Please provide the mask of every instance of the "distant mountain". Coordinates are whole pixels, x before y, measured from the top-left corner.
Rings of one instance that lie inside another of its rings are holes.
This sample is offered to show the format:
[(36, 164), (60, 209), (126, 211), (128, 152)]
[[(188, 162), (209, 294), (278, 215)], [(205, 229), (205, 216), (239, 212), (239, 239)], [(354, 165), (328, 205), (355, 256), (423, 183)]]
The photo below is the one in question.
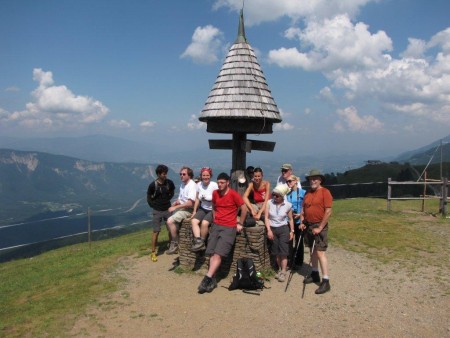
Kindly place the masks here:
[[(441, 143), (441, 139), (423, 147), (403, 153), (393, 160), (398, 162), (414, 164), (427, 164), (431, 159), (431, 163), (440, 163), (441, 159), (441, 151), (440, 147)], [(442, 139), (442, 162), (450, 162), (450, 134), (448, 136)]]
[[(64, 210), (85, 210), (89, 207), (96, 208), (131, 207), (137, 200), (145, 198), (147, 187), (154, 175), (154, 165), (148, 164), (97, 162), (88, 161), (70, 157), (39, 152), (0, 149), (0, 202), (2, 206), (0, 210), (0, 221), (11, 218), (23, 220), (50, 211), (54, 212)], [(169, 176), (176, 177), (172, 171)]]
[(76, 137), (35, 138), (26, 139), (20, 138), (0, 138), (0, 148), (12, 149), (26, 151), (36, 151), (73, 157), (93, 161), (120, 162), (125, 162), (146, 163), (153, 162), (164, 153), (160, 145), (154, 144), (136, 142), (121, 138), (102, 135), (90, 135), (92, 136)]

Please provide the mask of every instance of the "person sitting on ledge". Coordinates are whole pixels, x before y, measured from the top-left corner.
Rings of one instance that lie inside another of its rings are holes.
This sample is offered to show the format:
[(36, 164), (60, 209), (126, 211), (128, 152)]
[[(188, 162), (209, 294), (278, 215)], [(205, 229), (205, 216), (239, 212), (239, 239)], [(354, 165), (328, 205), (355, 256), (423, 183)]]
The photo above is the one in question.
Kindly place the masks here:
[(234, 245), (237, 232), (241, 232), (243, 227), (241, 222), (237, 220), (238, 211), (240, 211), (241, 219), (246, 219), (247, 209), (242, 198), (237, 191), (230, 188), (230, 177), (225, 173), (220, 173), (217, 178), (218, 189), (213, 192), (212, 202), (213, 214), (213, 222), (207, 245), (206, 254), (210, 256), (208, 272), (198, 287), (198, 293), (202, 294), (206, 292), (212, 292), (217, 286), (217, 282), (215, 277), (216, 273), (220, 267), (223, 258), (228, 257), (231, 252)]
[(192, 213), (192, 209), (196, 198), (196, 185), (193, 179), (193, 172), (191, 168), (187, 167), (181, 167), (180, 174), (181, 184), (178, 198), (167, 211), (173, 213), (166, 222), (169, 232), (171, 240), (169, 249), (165, 253), (169, 255), (178, 253), (178, 233), (181, 222), (185, 219), (191, 217)]
[(208, 167), (203, 167), (201, 170), (201, 182), (197, 182), (197, 192), (191, 222), (192, 232), (194, 237), (194, 241), (190, 251), (194, 252), (201, 251), (206, 249), (205, 242), (208, 235), (208, 229), (211, 222), (212, 224), (212, 197), (213, 191), (218, 189), (218, 186), (216, 182), (211, 181), (212, 169)]
[[(270, 196), (270, 182), (263, 180), (263, 172), (261, 168), (258, 167), (254, 169), (253, 180), (249, 184), (245, 192), (244, 191), (243, 199), (248, 209), (248, 216), (253, 218), (255, 222), (264, 221), (264, 213), (268, 201)], [(250, 200), (249, 197), (251, 194), (253, 197), (253, 204)]]

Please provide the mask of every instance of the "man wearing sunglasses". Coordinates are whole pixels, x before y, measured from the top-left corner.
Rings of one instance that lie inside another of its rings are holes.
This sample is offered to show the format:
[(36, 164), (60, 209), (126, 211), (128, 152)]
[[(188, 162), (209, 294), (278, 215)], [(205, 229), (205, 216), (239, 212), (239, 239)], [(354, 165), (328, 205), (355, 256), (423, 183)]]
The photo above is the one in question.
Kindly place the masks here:
[(193, 179), (193, 170), (188, 167), (182, 167), (180, 171), (180, 176), (181, 182), (179, 194), (177, 199), (168, 210), (172, 214), (168, 219), (166, 223), (169, 231), (171, 241), (169, 248), (165, 253), (169, 255), (178, 253), (178, 233), (181, 222), (186, 218), (191, 218), (196, 196), (196, 184)]
[[(281, 166), (281, 175), (277, 178), (277, 182), (276, 185), (280, 185), (281, 184), (288, 186), (287, 181), (290, 176), (293, 175), (293, 168), (291, 164), (287, 163), (286, 163)], [(298, 180), (297, 185), (299, 189), (302, 189), (300, 180)]]

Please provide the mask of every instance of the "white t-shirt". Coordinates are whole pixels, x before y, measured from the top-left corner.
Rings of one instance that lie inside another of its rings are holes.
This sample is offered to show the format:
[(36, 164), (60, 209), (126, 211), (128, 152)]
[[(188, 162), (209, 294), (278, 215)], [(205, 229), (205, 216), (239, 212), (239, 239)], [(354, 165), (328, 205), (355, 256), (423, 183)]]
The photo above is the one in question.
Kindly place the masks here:
[(186, 203), (189, 200), (193, 200), (191, 201), (195, 202), (197, 189), (196, 188), (196, 184), (192, 179), (186, 184), (183, 182), (181, 183), (180, 188), (178, 199), (179, 203), (182, 204)]
[(212, 197), (213, 191), (218, 189), (218, 186), (216, 182), (210, 181), (210, 182), (206, 187), (203, 182), (198, 182), (197, 185), (197, 189), (198, 197), (200, 201), (200, 205), (203, 209), (208, 210), (212, 210)]

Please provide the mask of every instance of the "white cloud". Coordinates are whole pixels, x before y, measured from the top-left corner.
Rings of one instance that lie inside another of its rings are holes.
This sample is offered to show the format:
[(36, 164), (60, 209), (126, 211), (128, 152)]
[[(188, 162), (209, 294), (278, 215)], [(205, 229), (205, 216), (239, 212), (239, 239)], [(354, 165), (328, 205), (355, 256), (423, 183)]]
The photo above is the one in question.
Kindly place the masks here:
[[(259, 0), (246, 1), (244, 11), (246, 24), (251, 25), (258, 24), (264, 22), (277, 20), (285, 16), (289, 18), (294, 22), (302, 18), (315, 18), (320, 19), (333, 17), (339, 14), (347, 13), (350, 17), (354, 17), (358, 13), (360, 8), (371, 2), (376, 2), (379, 0), (317, 0), (313, 1), (307, 0), (279, 0), (275, 1)], [(215, 9), (223, 7), (229, 8), (235, 11), (239, 11), (242, 7), (242, 0), (216, 0), (213, 7)]]
[(294, 47), (290, 48), (281, 48), (277, 50), (271, 50), (268, 55), (269, 61), (283, 67), (299, 67), (311, 71), (322, 71), (327, 72), (332, 71), (338, 68), (353, 69), (372, 67), (384, 62), (383, 53), (392, 50), (392, 40), (382, 31), (372, 34), (368, 31), (368, 26), (360, 22), (354, 25), (347, 14), (343, 14), (330, 19), (326, 19), (322, 21), (309, 21), (304, 30), (289, 28), (284, 35), (291, 39), (297, 38), (302, 46), (308, 49), (303, 52)]
[(79, 96), (75, 95), (64, 85), (58, 86), (54, 86), (53, 76), (52, 72), (46, 72), (38, 68), (33, 70), (33, 80), (39, 82), (39, 86), (31, 93), (34, 100), (26, 104), (25, 110), (13, 112), (2, 118), (2, 123), (15, 123), (23, 126), (30, 127), (58, 128), (65, 127), (69, 128), (101, 121), (108, 113), (109, 109), (99, 101), (85, 96)]
[(286, 122), (283, 122), (279, 123), (275, 123), (273, 129), (276, 131), (285, 131), (294, 129), (294, 126)]
[(155, 126), (156, 124), (156, 122), (152, 121), (144, 121), (140, 123), (140, 127), (143, 129), (149, 129)]
[(128, 122), (122, 119), (120, 120), (113, 120), (109, 121), (109, 125), (114, 128), (121, 128), (119, 129), (126, 128), (130, 128), (131, 126), (132, 125)]
[(201, 63), (214, 63), (219, 59), (217, 54), (221, 51), (221, 47), (223, 44), (223, 33), (218, 29), (210, 25), (203, 27), (197, 27), (194, 32), (192, 38), (192, 42), (181, 55), (181, 58), (191, 58), (194, 62)]
[(21, 89), (15, 86), (12, 86), (5, 89), (6, 92), (19, 92), (20, 90)]
[(429, 121), (450, 124), (450, 27), (437, 33), (428, 41), (412, 38), (408, 39), (409, 43), (405, 51), (397, 58), (389, 54), (393, 50), (392, 41), (383, 30), (372, 34), (368, 26), (362, 22), (352, 23), (350, 16), (344, 14), (321, 20), (309, 19), (303, 29), (294, 26), (285, 31), (285, 37), (291, 40), (298, 40), (300, 47), (283, 47), (269, 52), (268, 61), (281, 67), (294, 67), (310, 71), (321, 71), (331, 83), (321, 90), (319, 96), (331, 103), (357, 106), (363, 102), (368, 102), (372, 110), (372, 115), (382, 112), (386, 118), (390, 114), (400, 114), (414, 118), (420, 117)]
[(188, 129), (194, 130), (201, 129), (206, 129), (206, 125), (208, 125), (204, 122), (200, 122), (198, 119), (197, 115), (193, 114), (192, 114), (187, 124)]
[(359, 116), (356, 108), (352, 106), (344, 109), (337, 110), (337, 114), (340, 119), (335, 125), (335, 129), (338, 131), (346, 131), (348, 130), (356, 132), (371, 132), (382, 129), (383, 125), (378, 119), (371, 115)]

